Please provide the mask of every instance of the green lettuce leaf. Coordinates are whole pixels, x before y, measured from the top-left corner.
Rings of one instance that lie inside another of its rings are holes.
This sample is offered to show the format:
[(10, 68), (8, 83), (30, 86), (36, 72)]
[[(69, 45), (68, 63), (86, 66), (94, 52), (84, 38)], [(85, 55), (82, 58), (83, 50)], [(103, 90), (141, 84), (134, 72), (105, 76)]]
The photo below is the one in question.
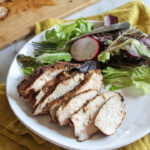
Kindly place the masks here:
[(35, 58), (37, 57), (31, 56), (25, 56), (24, 54), (21, 54), (17, 55), (17, 60), (19, 63), (20, 65), (21, 63), (21, 67), (26, 68), (26, 67), (30, 67), (35, 68), (41, 65), (43, 65)]
[(110, 67), (107, 67), (107, 68), (103, 70), (104, 76), (104, 82), (105, 86), (109, 85), (109, 84), (111, 85), (110, 90), (114, 91), (115, 90), (121, 89), (126, 87), (132, 85), (137, 88), (140, 89), (141, 89), (143, 94), (148, 94), (146, 93), (150, 92), (150, 68), (145, 66), (141, 66), (133, 68), (131, 67), (123, 67), (122, 65), (122, 67), (118, 69)]
[(136, 67), (133, 72), (131, 77), (133, 85), (137, 88), (142, 89), (143, 93), (146, 94), (150, 91), (150, 68), (149, 68), (145, 66), (140, 66), (142, 67)]
[(50, 42), (53, 43), (57, 44), (57, 48), (62, 49), (60, 48), (64, 48), (64, 45), (70, 40), (74, 38), (78, 37), (82, 34), (89, 32), (93, 29), (93, 24), (89, 22), (84, 21), (82, 20), (84, 19), (81, 18), (77, 19), (74, 23), (67, 25), (58, 24), (54, 26), (55, 27), (51, 30), (47, 30), (45, 33), (45, 39)]
[(31, 67), (24, 67), (26, 68), (22, 68), (22, 72), (23, 71), (25, 75), (29, 75), (33, 72), (35, 68)]
[(133, 40), (131, 44), (133, 44), (136, 49), (138, 53), (149, 58), (150, 58), (150, 50), (143, 44), (136, 40)]
[(37, 57), (37, 60), (43, 64), (53, 64), (60, 61), (64, 60), (65, 61), (71, 61), (72, 57), (70, 53), (50, 53), (52, 54), (48, 53), (46, 54), (44, 54)]
[(110, 84), (115, 84), (117, 86), (121, 86), (125, 87), (131, 85), (132, 83), (131, 79), (128, 77), (130, 77), (132, 72), (128, 71), (127, 67), (126, 69), (124, 68), (118, 69), (111, 67), (107, 67), (107, 68), (103, 70), (104, 76), (104, 82), (105, 86), (109, 85)]
[(98, 57), (98, 61), (100, 61), (104, 63), (108, 60), (110, 59), (110, 52), (104, 51), (102, 52), (101, 53)]

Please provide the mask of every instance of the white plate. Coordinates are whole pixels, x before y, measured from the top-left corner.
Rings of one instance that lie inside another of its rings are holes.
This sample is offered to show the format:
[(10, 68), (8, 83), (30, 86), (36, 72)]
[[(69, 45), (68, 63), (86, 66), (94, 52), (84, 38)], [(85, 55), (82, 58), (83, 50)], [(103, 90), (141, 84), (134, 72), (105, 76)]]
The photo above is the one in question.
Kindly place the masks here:
[[(131, 87), (125, 89), (120, 91), (123, 96), (125, 100), (127, 114), (125, 119), (122, 124), (117, 131), (113, 136), (105, 136), (99, 133), (98, 133), (93, 136), (89, 140), (82, 142), (77, 142), (75, 138), (73, 133), (73, 129), (66, 127), (61, 127), (56, 124), (49, 122), (49, 115), (36, 117), (33, 116), (30, 108), (27, 103), (24, 99), (19, 97), (18, 93), (16, 88), (18, 84), (24, 77), (20, 67), (17, 63), (15, 58), (10, 68), (7, 79), (7, 95), (9, 103), (12, 109), (15, 114), (24, 125), (32, 131), (46, 140), (50, 142), (60, 146), (68, 149), (95, 150), (115, 149), (126, 145), (137, 140), (150, 132), (150, 98), (150, 94), (142, 96), (140, 92)], [(43, 32), (32, 39), (21, 49), (19, 53), (27, 55), (32, 55), (33, 51), (33, 46), (32, 48), (31, 42), (35, 41), (39, 41), (43, 38), (44, 32)], [(93, 21), (96, 26), (102, 24), (102, 22), (97, 22)]]

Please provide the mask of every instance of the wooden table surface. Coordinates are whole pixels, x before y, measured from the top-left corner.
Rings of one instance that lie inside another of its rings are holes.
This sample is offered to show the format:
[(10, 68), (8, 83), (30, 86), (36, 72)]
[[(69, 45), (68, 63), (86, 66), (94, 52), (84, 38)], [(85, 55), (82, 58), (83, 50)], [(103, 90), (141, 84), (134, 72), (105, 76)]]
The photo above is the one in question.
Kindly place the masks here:
[(34, 30), (34, 26), (36, 22), (39, 22), (45, 19), (53, 17), (54, 18), (63, 18), (92, 4), (98, 1), (98, 0), (49, 0), (13, 0), (15, 1), (5, 2), (0, 5), (10, 8), (10, 11), (8, 15), (4, 20), (0, 20), (0, 49), (1, 49), (8, 45), (13, 43), (13, 42), (18, 40), (33, 32)]

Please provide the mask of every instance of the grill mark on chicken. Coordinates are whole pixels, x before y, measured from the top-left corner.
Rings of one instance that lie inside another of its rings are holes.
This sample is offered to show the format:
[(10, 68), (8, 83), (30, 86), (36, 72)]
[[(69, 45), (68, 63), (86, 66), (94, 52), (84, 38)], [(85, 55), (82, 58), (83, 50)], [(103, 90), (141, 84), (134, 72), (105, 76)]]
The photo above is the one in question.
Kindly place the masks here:
[(68, 100), (67, 104), (63, 105), (59, 107), (56, 113), (57, 118), (60, 125), (65, 125), (69, 124), (70, 118), (73, 114), (79, 110), (88, 100), (93, 98), (97, 95), (98, 91), (96, 90), (89, 89), (89, 90), (83, 92), (79, 94), (75, 95)]
[(73, 115), (72, 115), (71, 119), (74, 129), (75, 136), (78, 138), (78, 141), (82, 141), (86, 140), (98, 131), (98, 130), (95, 126), (94, 121), (97, 114), (99, 110), (108, 99), (113, 96), (113, 93), (114, 93), (114, 96), (118, 96), (116, 92), (111, 92), (111, 94), (110, 95), (107, 91), (106, 93), (104, 92), (92, 99), (87, 102), (78, 112)]
[(44, 95), (48, 92), (52, 92), (53, 88), (54, 90), (55, 85), (56, 85), (61, 81), (65, 79), (70, 76), (71, 73), (69, 72), (64, 71), (62, 72), (55, 77), (50, 81), (46, 83), (47, 84), (43, 86), (42, 89), (38, 90), (40, 91), (34, 92), (30, 97), (29, 95), (28, 101), (31, 107), (34, 109), (36, 106), (40, 101)]
[(46, 113), (48, 112), (48, 110), (45, 112), (41, 111), (47, 106), (47, 104), (62, 96), (67, 92), (73, 90), (74, 88), (75, 87), (80, 84), (81, 81), (84, 80), (84, 74), (79, 72), (73, 72), (71, 76), (64, 80), (60, 82), (56, 85), (52, 91), (53, 92), (47, 92), (40, 102), (36, 107), (33, 113), (34, 115)]
[[(69, 70), (74, 68), (78, 66), (79, 66), (79, 64), (75, 64), (64, 62), (59, 62), (59, 63), (52, 65), (50, 65), (39, 67), (28, 77), (21, 82), (17, 87), (17, 89), (19, 93), (19, 95), (25, 97), (23, 98), (27, 98), (32, 92), (33, 90), (34, 92), (39, 90), (49, 81), (53, 79), (53, 77), (54, 77), (60, 73), (60, 72)], [(40, 84), (37, 83), (39, 82)]]
[(28, 102), (31, 107), (33, 108), (34, 104), (35, 106), (35, 101), (34, 100), (36, 96), (40, 93), (40, 89), (39, 91), (33, 92), (31, 93), (27, 99)]
[[(51, 104), (49, 110), (52, 121), (56, 121), (57, 120), (56, 117), (56, 112), (59, 106), (61, 106), (61, 105), (66, 103), (70, 101), (67, 100), (72, 97), (74, 95), (78, 94), (82, 92), (90, 89), (94, 89), (100, 91), (101, 88), (103, 83), (103, 81), (102, 83), (103, 77), (100, 70), (98, 69), (96, 70), (91, 70), (86, 74), (85, 79), (85, 80), (81, 82), (79, 86), (75, 87), (75, 89), (73, 89), (73, 90), (66, 93), (65, 94), (64, 96), (59, 98), (53, 102)], [(92, 86), (91, 84), (92, 82)]]
[(123, 101), (123, 96), (119, 93), (117, 92), (107, 91), (102, 93), (104, 94), (103, 95), (105, 99), (108, 99), (113, 96), (120, 96), (122, 101)]

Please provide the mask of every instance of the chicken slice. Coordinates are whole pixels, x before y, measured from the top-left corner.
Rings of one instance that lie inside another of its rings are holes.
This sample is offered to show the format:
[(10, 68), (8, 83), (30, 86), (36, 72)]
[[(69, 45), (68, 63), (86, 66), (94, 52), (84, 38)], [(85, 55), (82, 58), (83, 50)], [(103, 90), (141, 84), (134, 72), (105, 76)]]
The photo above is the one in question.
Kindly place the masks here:
[(71, 119), (72, 123), (73, 123), (75, 136), (78, 138), (78, 141), (82, 141), (86, 140), (92, 135), (98, 131), (99, 130), (95, 127), (94, 123), (94, 119), (99, 109), (105, 102), (105, 98), (101, 95), (98, 95), (100, 96), (97, 96), (93, 99), (89, 101), (89, 103), (81, 108), (78, 112), (73, 115), (72, 115)]
[(99, 111), (95, 119), (95, 125), (102, 133), (106, 135), (110, 135), (114, 134), (117, 129), (121, 124), (124, 119), (126, 114), (125, 107), (125, 106), (122, 101), (122, 97), (120, 96), (113, 96), (109, 98), (109, 99), (102, 107)]
[(52, 65), (45, 66), (39, 67), (28, 77), (21, 82), (17, 87), (18, 93), (19, 91), (20, 96), (24, 96), (22, 97), (27, 98), (32, 92), (36, 92), (40, 90), (46, 83), (50, 81), (60, 73), (63, 71), (69, 70), (78, 66), (79, 66), (78, 64), (74, 64), (65, 62), (59, 62), (59, 63)]
[(82, 141), (87, 140), (87, 139), (98, 131), (98, 128), (96, 128), (94, 123), (95, 119), (96, 116), (99, 110), (108, 99), (114, 95), (120, 95), (115, 92), (104, 92), (97, 96), (93, 99), (89, 100), (89, 102), (84, 106), (76, 113), (74, 115), (73, 114), (71, 118), (72, 124), (73, 122), (75, 136), (77, 137), (79, 141)]
[(98, 91), (96, 90), (90, 90), (92, 89), (88, 90), (76, 95), (69, 99), (69, 101), (65, 104), (59, 107), (56, 113), (57, 118), (60, 125), (65, 125), (69, 124), (70, 118), (73, 114), (79, 110), (87, 101), (93, 98), (97, 95)]
[(59, 98), (52, 103), (51, 104), (49, 108), (49, 110), (52, 121), (56, 121), (56, 112), (59, 106), (60, 106), (64, 103), (68, 101), (68, 99), (69, 99), (73, 96), (82, 92), (90, 89), (94, 89), (100, 91), (102, 87), (103, 81), (102, 83), (103, 77), (100, 70), (98, 69), (96, 70), (92, 70), (87, 73), (85, 77), (85, 80), (80, 83), (76, 88), (71, 91), (66, 93), (64, 96)]
[(73, 90), (74, 88), (75, 87), (80, 84), (80, 82), (84, 80), (84, 74), (79, 72), (74, 72), (70, 77), (64, 80), (59, 82), (56, 86), (52, 92), (48, 93), (46, 93), (46, 94), (39, 103), (36, 107), (33, 113), (35, 115), (46, 113), (48, 112), (48, 108), (47, 107), (49, 103), (62, 96), (67, 92)]
[(55, 77), (50, 81), (46, 83), (47, 84), (43, 86), (39, 91), (35, 92), (34, 92), (29, 96), (28, 101), (31, 107), (34, 109), (36, 106), (44, 96), (47, 92), (49, 92), (53, 90), (55, 86), (56, 85), (61, 81), (65, 79), (70, 76), (70, 72), (62, 71), (64, 72), (62, 72)]

